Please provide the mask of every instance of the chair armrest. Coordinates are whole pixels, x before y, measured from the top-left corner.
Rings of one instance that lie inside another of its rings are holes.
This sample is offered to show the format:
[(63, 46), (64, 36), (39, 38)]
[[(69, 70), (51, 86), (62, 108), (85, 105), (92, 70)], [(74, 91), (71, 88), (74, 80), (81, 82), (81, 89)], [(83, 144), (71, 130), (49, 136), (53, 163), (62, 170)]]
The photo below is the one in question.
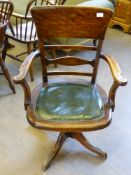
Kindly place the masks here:
[(103, 55), (101, 53), (100, 57), (107, 62), (110, 68), (114, 81), (121, 86), (125, 86), (127, 84), (127, 80), (121, 75), (121, 71), (117, 63), (112, 57)]
[(114, 81), (109, 91), (109, 95), (108, 100), (110, 105), (112, 109), (112, 111), (114, 111), (115, 105), (115, 100), (116, 92), (119, 86), (125, 86), (127, 84), (127, 80), (123, 77), (122, 77), (120, 68), (119, 67), (116, 61), (112, 58), (108, 56), (102, 55), (101, 53), (100, 58), (101, 58), (107, 62), (110, 68)]
[(35, 51), (28, 55), (22, 64), (19, 71), (20, 73), (16, 76), (13, 77), (13, 79), (14, 83), (19, 84), (21, 85), (24, 91), (24, 102), (25, 110), (27, 110), (27, 107), (30, 106), (31, 106), (31, 92), (30, 88), (26, 79), (27, 74), (31, 65), (33, 61), (36, 56), (39, 56), (39, 51)]
[(17, 84), (21, 84), (23, 82), (26, 77), (30, 67), (32, 63), (35, 58), (35, 57), (39, 56), (39, 51), (37, 50), (38, 51), (32, 52), (26, 57), (21, 66), (19, 70), (19, 74), (13, 77), (13, 81)]
[(18, 12), (13, 12), (11, 16), (13, 17), (22, 18), (28, 18), (32, 19), (32, 16), (31, 15), (25, 16), (24, 14), (16, 13)]

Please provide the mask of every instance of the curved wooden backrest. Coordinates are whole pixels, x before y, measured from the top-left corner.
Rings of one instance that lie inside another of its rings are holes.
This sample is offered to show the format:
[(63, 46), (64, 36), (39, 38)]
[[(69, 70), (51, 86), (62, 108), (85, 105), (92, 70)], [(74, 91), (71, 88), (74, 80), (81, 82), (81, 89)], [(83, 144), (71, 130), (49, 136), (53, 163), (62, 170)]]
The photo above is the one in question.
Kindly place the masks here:
[[(88, 76), (92, 77), (92, 83), (95, 83), (99, 62), (99, 55), (100, 55), (106, 30), (113, 13), (112, 10), (103, 8), (72, 6), (43, 6), (41, 7), (35, 7), (31, 9), (31, 13), (35, 24), (39, 41), (39, 46), (41, 54), (41, 55), (43, 82), (47, 82), (48, 80), (48, 75), (73, 75)], [(66, 56), (58, 58), (51, 60), (45, 58), (45, 54), (44, 50), (46, 49), (53, 50), (71, 49), (69, 50), (85, 50), (96, 51), (96, 54), (95, 59), (91, 60), (83, 60), (80, 58), (72, 56)], [(98, 40), (98, 45), (96, 46), (84, 46), (74, 45), (76, 46), (68, 45), (47, 45), (49, 46), (44, 45), (44, 40), (54, 38), (52, 37), (81, 38), (89, 38), (93, 39)], [(90, 72), (73, 72), (75, 71), (69, 72), (47, 72), (46, 65), (49, 64), (53, 64), (51, 63), (58, 64), (69, 66), (74, 66), (88, 64), (92, 66), (94, 71)]]
[(44, 38), (59, 37), (71, 37), (84, 38), (103, 39), (108, 25), (113, 13), (110, 9), (99, 8), (89, 7), (82, 7), (62, 6), (44, 6), (42, 7), (36, 7), (31, 10), (31, 13), (33, 17), (36, 26), (39, 39), (40, 40), (44, 40)]

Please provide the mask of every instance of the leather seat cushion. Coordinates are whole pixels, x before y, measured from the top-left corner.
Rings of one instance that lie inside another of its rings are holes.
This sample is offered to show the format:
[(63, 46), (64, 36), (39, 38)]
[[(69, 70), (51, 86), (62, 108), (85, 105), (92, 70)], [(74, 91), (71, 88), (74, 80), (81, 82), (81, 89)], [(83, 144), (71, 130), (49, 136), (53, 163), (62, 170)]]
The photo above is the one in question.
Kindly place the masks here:
[(99, 93), (95, 87), (89, 84), (85, 85), (86, 84), (76, 84), (72, 83), (58, 84), (55, 83), (43, 88), (40, 92), (37, 102), (36, 107), (36, 112), (38, 116), (44, 119), (49, 120), (63, 120), (67, 121), (68, 120), (72, 121), (84, 120), (88, 120), (100, 118), (103, 114), (103, 102), (101, 97)]

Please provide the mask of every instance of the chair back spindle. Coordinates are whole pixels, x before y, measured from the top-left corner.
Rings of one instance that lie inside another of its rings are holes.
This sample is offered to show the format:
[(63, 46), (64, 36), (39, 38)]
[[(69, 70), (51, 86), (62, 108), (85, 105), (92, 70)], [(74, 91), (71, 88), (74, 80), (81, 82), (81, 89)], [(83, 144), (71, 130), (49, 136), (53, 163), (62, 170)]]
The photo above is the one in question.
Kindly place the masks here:
[(4, 24), (5, 22), (9, 22), (9, 19), (13, 11), (14, 7), (12, 3), (12, 2), (4, 0), (1, 0), (0, 3), (0, 23)]

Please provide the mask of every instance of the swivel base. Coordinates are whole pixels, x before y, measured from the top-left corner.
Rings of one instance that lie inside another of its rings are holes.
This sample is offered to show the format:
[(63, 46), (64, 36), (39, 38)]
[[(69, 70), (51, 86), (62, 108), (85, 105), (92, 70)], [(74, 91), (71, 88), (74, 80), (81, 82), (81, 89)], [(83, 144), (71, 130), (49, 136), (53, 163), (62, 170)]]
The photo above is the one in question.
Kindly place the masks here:
[(47, 162), (43, 162), (43, 168), (42, 166), (43, 171), (47, 170), (57, 155), (66, 139), (69, 137), (75, 139), (86, 148), (94, 153), (95, 153), (99, 156), (105, 159), (107, 158), (107, 153), (103, 151), (98, 148), (97, 148), (89, 143), (89, 142), (82, 133), (70, 133), (66, 132), (68, 133), (64, 132), (66, 133), (60, 133), (57, 140), (55, 145), (54, 146), (51, 156)]

